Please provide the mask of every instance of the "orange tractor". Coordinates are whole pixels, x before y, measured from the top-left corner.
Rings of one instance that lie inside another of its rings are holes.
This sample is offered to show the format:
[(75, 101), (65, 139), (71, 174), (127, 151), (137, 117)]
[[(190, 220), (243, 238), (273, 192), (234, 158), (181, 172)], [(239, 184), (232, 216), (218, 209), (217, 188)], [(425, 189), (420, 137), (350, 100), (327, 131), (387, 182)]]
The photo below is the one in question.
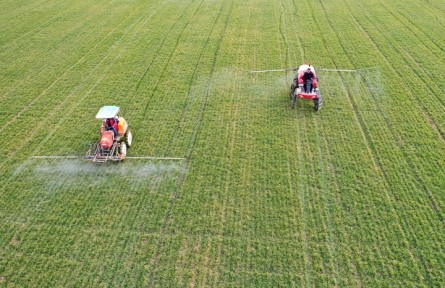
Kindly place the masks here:
[(121, 161), (126, 158), (127, 148), (130, 148), (132, 143), (132, 136), (131, 132), (128, 128), (128, 123), (124, 118), (119, 116), (120, 108), (116, 106), (103, 106), (96, 115), (96, 119), (99, 119), (103, 120), (100, 128), (101, 140), (91, 146), (86, 155), (86, 159), (90, 160), (94, 162)]

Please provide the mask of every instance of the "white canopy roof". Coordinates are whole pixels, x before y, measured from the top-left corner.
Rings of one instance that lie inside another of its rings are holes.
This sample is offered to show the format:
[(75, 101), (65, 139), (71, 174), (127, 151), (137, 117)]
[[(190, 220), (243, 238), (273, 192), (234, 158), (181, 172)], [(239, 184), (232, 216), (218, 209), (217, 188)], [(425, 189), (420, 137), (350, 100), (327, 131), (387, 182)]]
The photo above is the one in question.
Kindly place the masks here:
[(306, 70), (310, 67), (313, 73), (315, 74), (315, 69), (314, 67), (307, 64), (302, 64), (304, 65), (299, 66), (298, 71), (299, 74), (301, 71), (305, 71)]
[(96, 116), (96, 119), (102, 119), (111, 118), (115, 117), (119, 113), (120, 107), (116, 106), (102, 106)]

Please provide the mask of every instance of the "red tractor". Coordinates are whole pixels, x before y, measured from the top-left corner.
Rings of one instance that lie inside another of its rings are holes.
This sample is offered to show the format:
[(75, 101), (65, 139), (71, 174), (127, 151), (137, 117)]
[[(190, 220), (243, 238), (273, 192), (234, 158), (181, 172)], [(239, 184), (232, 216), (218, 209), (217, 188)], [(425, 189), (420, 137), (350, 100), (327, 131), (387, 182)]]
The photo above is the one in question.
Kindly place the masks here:
[(290, 98), (290, 105), (293, 110), (297, 99), (313, 100), (314, 105), (314, 110), (317, 111), (321, 108), (322, 104), (322, 97), (319, 89), (318, 88), (318, 78), (316, 74), (315, 69), (309, 65), (305, 64), (298, 67), (297, 73), (291, 87)]

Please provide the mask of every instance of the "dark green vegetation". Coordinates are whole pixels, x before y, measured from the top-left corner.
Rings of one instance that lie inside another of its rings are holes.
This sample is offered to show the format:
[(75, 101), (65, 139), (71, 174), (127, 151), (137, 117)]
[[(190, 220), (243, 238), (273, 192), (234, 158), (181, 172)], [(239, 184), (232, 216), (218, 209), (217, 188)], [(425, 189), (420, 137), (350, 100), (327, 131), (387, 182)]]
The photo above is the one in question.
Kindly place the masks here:
[[(217, 0), (6, 1), (0, 1), (0, 286), (76, 286), (201, 286), (266, 287), (289, 286), (387, 287), (436, 286), (445, 284), (445, 34), (445, 4), (444, 0), (370, 1), (350, 0)], [(131, 160), (113, 165), (97, 165), (74, 159), (33, 159), (32, 155), (82, 155), (98, 137), (99, 122), (94, 117), (100, 105), (120, 105), (135, 137), (129, 156), (185, 157), (189, 160)], [(289, 109), (290, 72), (251, 74), (245, 71), (296, 66), (306, 61), (323, 68), (362, 69), (355, 73), (318, 71), (325, 106), (315, 113), (310, 102), (299, 102), (295, 110)]]

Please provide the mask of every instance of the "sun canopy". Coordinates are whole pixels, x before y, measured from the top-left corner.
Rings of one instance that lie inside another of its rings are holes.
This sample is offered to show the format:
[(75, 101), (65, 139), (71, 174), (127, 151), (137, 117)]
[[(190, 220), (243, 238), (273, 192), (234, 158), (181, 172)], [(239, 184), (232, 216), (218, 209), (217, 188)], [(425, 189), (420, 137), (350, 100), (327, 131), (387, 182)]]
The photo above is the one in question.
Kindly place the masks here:
[(96, 119), (102, 119), (111, 118), (115, 117), (119, 113), (120, 107), (116, 106), (102, 106), (96, 116)]
[(309, 68), (311, 69), (314, 74), (315, 74), (315, 71), (314, 67), (306, 64), (302, 64), (304, 65), (299, 66), (298, 71), (298, 73), (300, 73), (307, 70)]

